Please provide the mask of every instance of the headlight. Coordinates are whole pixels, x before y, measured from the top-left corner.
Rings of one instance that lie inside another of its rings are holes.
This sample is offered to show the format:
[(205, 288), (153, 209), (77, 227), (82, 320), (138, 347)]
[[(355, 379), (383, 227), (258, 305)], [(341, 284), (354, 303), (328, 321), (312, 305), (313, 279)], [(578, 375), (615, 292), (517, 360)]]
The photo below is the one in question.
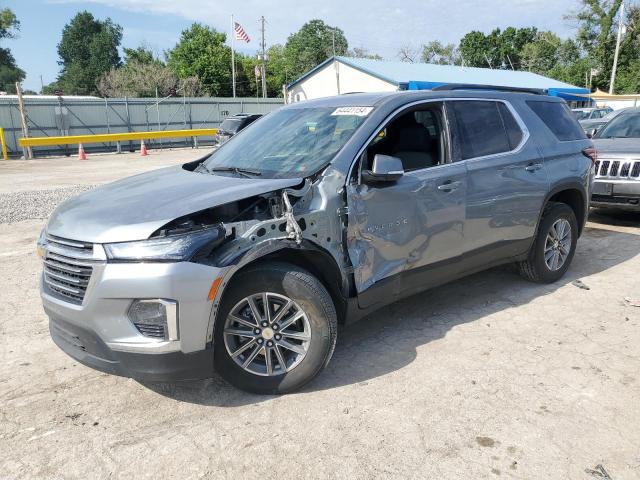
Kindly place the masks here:
[(40, 234), (39, 238), (37, 241), (36, 254), (42, 259), (44, 259), (46, 255), (46, 249), (47, 243), (45, 229), (43, 229)]
[(105, 244), (104, 246), (108, 259), (112, 261), (187, 261), (203, 251), (207, 253), (224, 239), (224, 229), (220, 227), (213, 227), (202, 230), (183, 234), (154, 238), (142, 241), (128, 242)]

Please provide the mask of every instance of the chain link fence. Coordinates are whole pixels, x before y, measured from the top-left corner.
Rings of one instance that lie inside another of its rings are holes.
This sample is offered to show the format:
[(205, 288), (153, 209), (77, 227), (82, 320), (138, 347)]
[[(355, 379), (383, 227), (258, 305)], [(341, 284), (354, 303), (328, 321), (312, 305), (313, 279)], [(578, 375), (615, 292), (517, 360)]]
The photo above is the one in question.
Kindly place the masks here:
[[(277, 98), (228, 98), (206, 97), (199, 98), (173, 97), (164, 99), (144, 98), (113, 98), (107, 99), (87, 97), (27, 97), (24, 100), (30, 137), (78, 135), (207, 128), (216, 128), (228, 116), (240, 113), (251, 113), (266, 114), (282, 105), (284, 100)], [(22, 135), (20, 115), (17, 98), (13, 96), (0, 96), (0, 126), (4, 127), (9, 157), (21, 157), (23, 152), (17, 141)], [(156, 139), (145, 143), (150, 148), (165, 148), (181, 146), (197, 146), (196, 142), (207, 145), (214, 143), (211, 138), (203, 137), (197, 140), (193, 138)], [(125, 151), (139, 148), (138, 142), (127, 142), (120, 144), (115, 142), (84, 145), (86, 151)], [(33, 147), (35, 156), (58, 155), (68, 155), (75, 153), (74, 146)]]

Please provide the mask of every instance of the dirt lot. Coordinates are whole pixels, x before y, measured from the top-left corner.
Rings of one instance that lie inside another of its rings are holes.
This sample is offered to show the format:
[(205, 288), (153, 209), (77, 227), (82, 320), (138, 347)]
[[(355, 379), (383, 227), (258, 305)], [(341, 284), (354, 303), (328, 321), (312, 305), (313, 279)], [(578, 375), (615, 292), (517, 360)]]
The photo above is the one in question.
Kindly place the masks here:
[[(640, 477), (640, 215), (592, 216), (567, 277), (553, 285), (535, 285), (520, 279), (510, 268), (493, 269), (396, 304), (339, 333), (337, 350), (328, 369), (301, 393), (279, 397), (262, 397), (239, 392), (218, 379), (175, 385), (143, 385), (133, 380), (105, 375), (75, 363), (51, 342), (36, 285), (41, 267), (33, 246), (45, 221), (39, 218), (50, 205), (39, 205), (26, 219), (0, 224), (0, 478), (367, 478), (457, 478), (590, 479), (607, 477), (587, 471), (601, 464), (614, 480)], [(0, 200), (7, 210), (22, 202), (39, 202), (37, 191), (75, 188), (198, 157), (202, 149), (139, 156), (95, 156), (85, 162), (69, 159), (0, 162)], [(54, 194), (47, 202), (60, 201)]]

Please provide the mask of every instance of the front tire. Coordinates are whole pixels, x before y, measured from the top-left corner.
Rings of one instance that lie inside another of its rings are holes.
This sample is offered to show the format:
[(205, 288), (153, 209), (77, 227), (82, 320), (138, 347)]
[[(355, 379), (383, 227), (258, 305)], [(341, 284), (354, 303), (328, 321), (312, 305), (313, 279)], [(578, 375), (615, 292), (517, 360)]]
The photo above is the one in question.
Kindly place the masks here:
[(317, 278), (301, 268), (285, 263), (269, 263), (252, 267), (236, 275), (224, 295), (215, 328), (214, 354), (215, 368), (226, 381), (243, 390), (263, 394), (280, 394), (297, 390), (313, 379), (328, 363), (334, 351), (337, 333), (337, 318), (334, 304), (327, 290)]
[(539, 283), (552, 283), (561, 278), (569, 267), (575, 253), (578, 235), (578, 226), (575, 214), (569, 206), (563, 203), (552, 203), (547, 206), (543, 214), (534, 243), (529, 253), (527, 260), (519, 263), (520, 274), (526, 279)]

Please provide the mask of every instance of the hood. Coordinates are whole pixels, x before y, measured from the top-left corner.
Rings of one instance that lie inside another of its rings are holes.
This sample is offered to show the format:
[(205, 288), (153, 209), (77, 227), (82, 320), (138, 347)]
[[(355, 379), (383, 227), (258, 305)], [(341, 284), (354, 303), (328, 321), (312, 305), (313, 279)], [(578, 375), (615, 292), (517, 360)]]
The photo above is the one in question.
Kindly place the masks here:
[(599, 155), (610, 154), (625, 156), (633, 155), (635, 157), (640, 157), (640, 138), (618, 138), (606, 139), (594, 138), (593, 141)]
[(179, 166), (160, 169), (134, 176), (102, 186), (64, 202), (52, 213), (47, 225), (47, 233), (64, 238), (94, 243), (106, 243), (147, 239), (156, 230), (170, 221), (188, 214), (245, 198), (296, 185), (302, 182), (302, 178), (282, 179), (245, 178), (190, 172)]

